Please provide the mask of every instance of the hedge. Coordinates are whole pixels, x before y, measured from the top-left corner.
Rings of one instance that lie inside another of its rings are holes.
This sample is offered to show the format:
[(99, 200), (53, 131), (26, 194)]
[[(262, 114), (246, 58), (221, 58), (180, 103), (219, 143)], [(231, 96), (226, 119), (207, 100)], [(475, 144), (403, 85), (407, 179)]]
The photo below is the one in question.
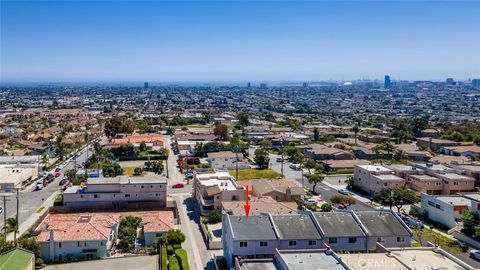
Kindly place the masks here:
[(167, 246), (167, 251), (168, 255), (173, 255), (174, 253), (174, 248), (170, 245)]
[(120, 156), (116, 157), (120, 161), (126, 161), (143, 160), (166, 160), (164, 156), (149, 156), (151, 157), (145, 156), (144, 157), (138, 156)]
[(175, 256), (171, 256), (170, 258), (169, 256), (169, 262), (168, 266), (169, 270), (180, 270), (180, 268), (177, 258)]
[(176, 249), (175, 252), (176, 257), (178, 258), (181, 265), (181, 269), (184, 270), (189, 270), (188, 258), (187, 253), (184, 249)]
[(165, 246), (162, 246), (161, 249), (161, 257), (162, 259), (161, 264), (161, 268), (162, 266), (161, 270), (167, 270), (167, 250)]

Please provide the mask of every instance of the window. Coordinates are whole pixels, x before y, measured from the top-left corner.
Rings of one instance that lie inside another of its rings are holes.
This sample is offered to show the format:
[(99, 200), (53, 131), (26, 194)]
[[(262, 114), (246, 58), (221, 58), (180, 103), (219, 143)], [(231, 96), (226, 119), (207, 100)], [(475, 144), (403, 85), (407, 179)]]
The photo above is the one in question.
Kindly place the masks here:
[(85, 196), (82, 195), (79, 197), (83, 198)]
[(98, 194), (94, 194), (94, 198), (99, 198), (99, 195)]
[(239, 201), (239, 196), (235, 195), (232, 196), (232, 201)]
[(61, 248), (62, 247), (62, 243), (60, 241), (58, 247)]
[(349, 237), (348, 242), (351, 243), (356, 243), (357, 242), (357, 238), (355, 237)]
[(458, 182), (454, 182), (453, 185), (458, 185)]
[(130, 194), (125, 194), (125, 197), (130, 197)]
[(160, 185), (159, 184), (159, 188), (162, 188), (164, 186)]
[(113, 198), (114, 197), (117, 195), (113, 194)]
[(289, 241), (289, 246), (296, 246), (296, 242), (294, 239), (293, 241)]
[(435, 206), (435, 205), (432, 201), (428, 201), (428, 205), (431, 206)]
[(247, 247), (248, 245), (248, 243), (246, 242), (240, 242), (240, 247)]
[(102, 240), (101, 242), (101, 246), (104, 246), (104, 242)]
[(84, 242), (84, 246), (86, 247), (87, 246), (87, 242)]
[(308, 243), (309, 246), (315, 246), (316, 244), (316, 240), (309, 240)]
[(383, 237), (378, 237), (377, 240), (377, 242), (382, 243), (385, 241)]
[(142, 184), (141, 186), (142, 190), (144, 187)]
[(405, 238), (403, 237), (397, 237), (397, 242), (405, 242)]
[(335, 243), (337, 243), (337, 238), (333, 237), (335, 238), (329, 238), (329, 242), (330, 244)]
[(156, 194), (154, 195), (158, 197), (160, 195), (158, 193), (154, 193)]
[(260, 241), (260, 246), (262, 247), (264, 247), (268, 246), (268, 242), (264, 241)]
[(77, 245), (79, 248), (80, 246), (80, 242), (78, 240)]

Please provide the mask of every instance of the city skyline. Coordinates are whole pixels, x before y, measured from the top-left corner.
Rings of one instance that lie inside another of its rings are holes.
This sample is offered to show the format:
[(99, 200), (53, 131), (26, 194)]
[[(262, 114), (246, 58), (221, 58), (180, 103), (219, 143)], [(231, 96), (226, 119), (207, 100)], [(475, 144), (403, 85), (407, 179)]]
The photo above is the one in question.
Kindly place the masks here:
[(245, 2), (89, 2), (1, 1), (1, 82), (37, 82), (44, 83), (67, 82), (140, 82), (146, 81), (185, 82), (203, 82), (340, 81), (356, 80), (367, 76), (381, 80), (387, 73), (395, 80), (429, 80), (442, 81), (449, 76), (459, 81), (478, 77), (480, 57), (478, 49), (480, 21), (475, 11), (480, 7), (479, 2), (303, 2), (299, 3)]

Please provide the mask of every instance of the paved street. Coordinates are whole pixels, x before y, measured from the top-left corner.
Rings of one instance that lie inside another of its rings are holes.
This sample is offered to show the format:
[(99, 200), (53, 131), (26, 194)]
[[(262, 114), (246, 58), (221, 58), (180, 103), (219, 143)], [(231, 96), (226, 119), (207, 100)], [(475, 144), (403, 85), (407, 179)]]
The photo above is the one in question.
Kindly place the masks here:
[(189, 194), (178, 194), (173, 196), (177, 204), (181, 222), (178, 226), (186, 236), (186, 241), (182, 246), (187, 250), (190, 268), (194, 270), (199, 270), (204, 269), (211, 270), (215, 269), (212, 258), (212, 253), (207, 248), (199, 226), (200, 217), (197, 211), (195, 211), (194, 203)]
[[(19, 192), (19, 224), (25, 221), (31, 214), (35, 213), (38, 209), (48, 197), (56, 191), (57, 191), (62, 187), (58, 184), (68, 170), (74, 168), (74, 163), (73, 159), (66, 162), (64, 167), (60, 170), (61, 174), (59, 178), (58, 176), (54, 181), (50, 183), (40, 191), (33, 191), (35, 185), (30, 185), (24, 190)], [(16, 196), (14, 195), (7, 199), (6, 210), (7, 218), (12, 217), (16, 215)], [(83, 162), (87, 160), (87, 154), (85, 149), (79, 153), (77, 159), (77, 164), (81, 164)], [(3, 213), (0, 220), (0, 227), (3, 228)], [(90, 147), (88, 155), (91, 156), (93, 152), (93, 147)], [(1, 204), (3, 208), (3, 200)]]
[[(323, 183), (319, 183), (321, 184), (317, 184), (315, 191), (320, 194), (322, 199), (327, 202), (329, 202), (329, 200), (332, 196), (340, 194), (336, 189), (330, 187)], [(294, 170), (289, 167), (289, 163), (285, 161), (283, 168), (284, 176), (286, 179), (295, 180), (302, 184), (302, 175), (300, 170)], [(276, 162), (276, 159), (282, 156), (278, 155), (270, 154), (270, 168), (280, 173), (281, 173), (281, 162)], [(356, 204), (349, 207), (349, 209), (356, 210), (372, 210), (373, 207), (357, 199)], [(324, 181), (335, 183), (338, 183), (339, 178), (343, 183), (345, 176), (327, 176)], [(303, 184), (306, 189), (313, 190), (313, 184), (310, 184), (307, 179), (303, 176)], [(254, 151), (251, 147), (249, 150), (252, 157), (254, 156)]]

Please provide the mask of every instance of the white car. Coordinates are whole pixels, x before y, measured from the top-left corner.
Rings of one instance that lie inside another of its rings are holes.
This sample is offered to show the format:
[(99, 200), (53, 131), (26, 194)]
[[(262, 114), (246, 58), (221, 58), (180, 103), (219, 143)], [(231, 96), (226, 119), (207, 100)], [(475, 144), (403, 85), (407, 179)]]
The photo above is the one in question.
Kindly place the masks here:
[(343, 195), (349, 195), (350, 194), (348, 190), (344, 188), (340, 189), (339, 188), (338, 192)]
[(43, 184), (38, 184), (36, 185), (34, 190), (36, 191), (37, 190), (42, 190), (43, 188)]
[(300, 170), (300, 164), (296, 164), (292, 163), (289, 167), (292, 169), (296, 170)]

